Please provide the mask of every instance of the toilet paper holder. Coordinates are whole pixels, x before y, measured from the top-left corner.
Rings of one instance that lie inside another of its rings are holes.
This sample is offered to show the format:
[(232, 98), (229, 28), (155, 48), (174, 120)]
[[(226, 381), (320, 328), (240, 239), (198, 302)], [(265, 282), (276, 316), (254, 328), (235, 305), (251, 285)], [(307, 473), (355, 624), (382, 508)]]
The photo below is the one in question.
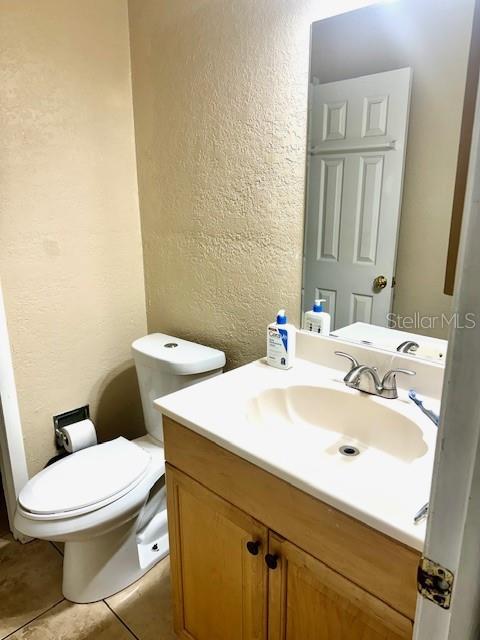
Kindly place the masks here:
[(65, 449), (66, 437), (62, 429), (67, 426), (72, 424), (90, 418), (89, 405), (85, 405), (76, 409), (70, 410), (58, 415), (53, 416), (54, 430), (57, 450)]

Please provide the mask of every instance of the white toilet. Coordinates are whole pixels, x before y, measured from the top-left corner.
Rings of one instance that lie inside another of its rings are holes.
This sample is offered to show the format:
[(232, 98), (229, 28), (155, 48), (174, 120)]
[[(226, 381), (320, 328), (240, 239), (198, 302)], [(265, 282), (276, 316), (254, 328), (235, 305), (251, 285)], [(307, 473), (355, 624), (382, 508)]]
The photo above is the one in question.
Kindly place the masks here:
[(26, 535), (42, 539), (65, 542), (63, 573), (63, 593), (68, 600), (80, 603), (94, 602), (116, 593), (139, 578), (168, 553), (168, 540), (162, 419), (161, 414), (153, 407), (153, 401), (162, 396), (221, 373), (225, 363), (225, 354), (220, 351), (163, 334), (155, 333), (136, 340), (132, 347), (139, 383), (147, 435), (132, 441), (120, 438), (76, 452), (47, 467), (31, 479), (20, 493), (15, 516), (15, 527)]

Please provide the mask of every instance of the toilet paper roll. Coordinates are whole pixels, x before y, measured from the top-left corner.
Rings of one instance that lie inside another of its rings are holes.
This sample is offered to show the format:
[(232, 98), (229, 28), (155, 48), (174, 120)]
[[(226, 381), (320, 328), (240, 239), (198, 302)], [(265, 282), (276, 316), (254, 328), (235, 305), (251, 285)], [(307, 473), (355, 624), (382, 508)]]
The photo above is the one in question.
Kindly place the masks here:
[(64, 435), (64, 447), (68, 452), (72, 453), (97, 444), (97, 439), (95, 427), (93, 423), (89, 418), (61, 428)]

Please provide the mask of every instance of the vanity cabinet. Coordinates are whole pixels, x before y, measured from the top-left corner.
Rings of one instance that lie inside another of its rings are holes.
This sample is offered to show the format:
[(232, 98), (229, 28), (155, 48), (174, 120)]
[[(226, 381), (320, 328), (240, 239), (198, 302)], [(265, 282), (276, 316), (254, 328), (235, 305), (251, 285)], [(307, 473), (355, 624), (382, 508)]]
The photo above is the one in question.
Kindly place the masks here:
[(263, 560), (268, 538), (267, 528), (172, 467), (168, 467), (168, 480), (172, 579), (174, 586), (174, 611), (176, 631), (180, 638), (192, 640), (265, 640), (265, 630), (267, 579), (267, 567)]
[(392, 609), (384, 603), (294, 545), (270, 532), (269, 553), (278, 558), (276, 570), (270, 571), (268, 589), (268, 618), (269, 640), (395, 640), (412, 639), (412, 622)]
[(416, 569), (420, 554), (343, 513), (332, 508), (171, 420), (164, 418), (173, 597), (175, 630), (181, 640), (411, 640), (416, 598)]

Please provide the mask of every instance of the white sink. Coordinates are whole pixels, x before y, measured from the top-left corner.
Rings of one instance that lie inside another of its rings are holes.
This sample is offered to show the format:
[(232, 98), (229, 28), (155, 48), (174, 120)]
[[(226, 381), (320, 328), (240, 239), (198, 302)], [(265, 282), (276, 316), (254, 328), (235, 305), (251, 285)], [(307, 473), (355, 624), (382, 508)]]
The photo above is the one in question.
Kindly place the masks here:
[[(428, 499), (430, 486), (437, 429), (408, 398), (406, 390), (400, 390), (400, 398), (394, 400), (378, 398), (347, 387), (343, 381), (345, 370), (338, 370), (297, 358), (294, 368), (284, 371), (267, 366), (263, 361), (257, 361), (157, 400), (156, 405), (165, 414), (221, 446), (315, 497), (414, 548), (422, 550), (425, 533), (425, 522), (415, 526), (413, 516)], [(340, 452), (341, 447), (349, 447), (357, 455), (347, 456)], [(380, 366), (382, 370), (392, 367), (390, 355), (389, 361)], [(427, 405), (439, 409), (431, 398), (426, 398)]]
[(343, 455), (354, 459), (367, 449), (374, 449), (380, 454), (385, 454), (406, 462), (410, 462), (425, 455), (428, 448), (418, 423), (394, 409), (398, 401), (392, 400), (380, 402), (373, 396), (353, 391), (346, 391), (316, 386), (299, 385), (264, 390), (247, 403), (247, 420), (259, 427), (273, 427), (287, 424), (294, 428), (300, 425), (308, 425), (320, 430), (325, 453), (332, 455)]

